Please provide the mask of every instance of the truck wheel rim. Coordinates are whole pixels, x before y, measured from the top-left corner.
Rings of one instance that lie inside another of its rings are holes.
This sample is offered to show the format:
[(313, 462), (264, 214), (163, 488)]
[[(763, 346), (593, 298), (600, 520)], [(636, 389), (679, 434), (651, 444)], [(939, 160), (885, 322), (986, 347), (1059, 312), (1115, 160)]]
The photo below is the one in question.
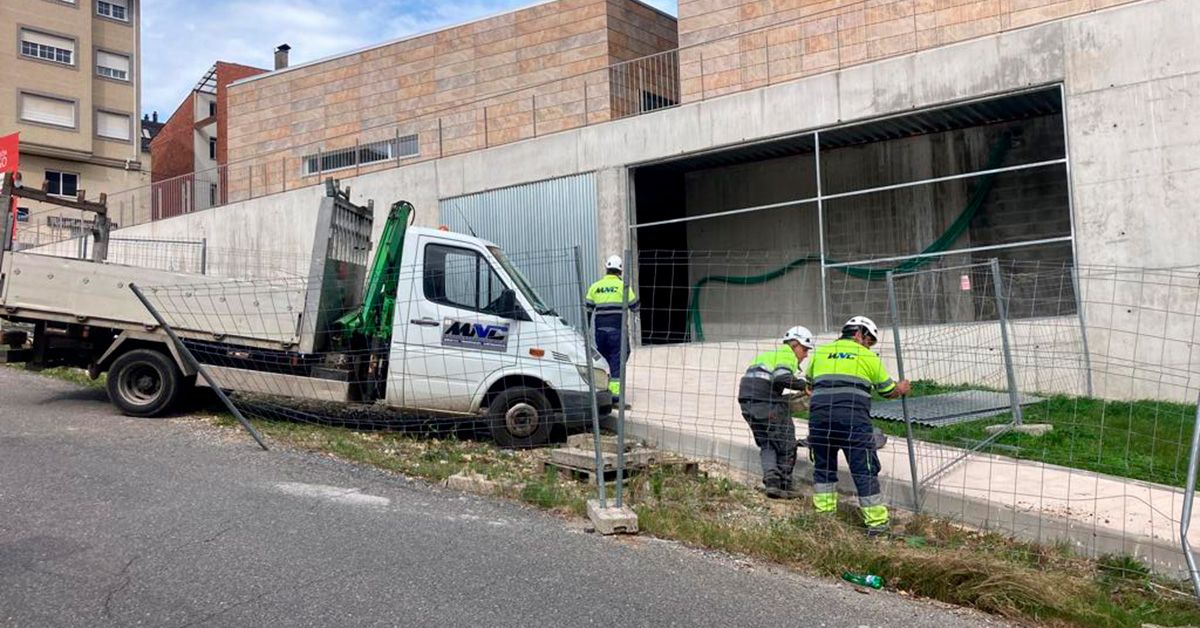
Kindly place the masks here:
[(146, 405), (156, 400), (162, 389), (162, 381), (157, 370), (149, 366), (143, 366), (139, 365), (125, 369), (121, 374), (118, 384), (122, 397), (138, 405)]
[(530, 404), (523, 402), (519, 402), (510, 407), (505, 415), (506, 429), (513, 435), (519, 437), (527, 437), (535, 432), (540, 422), (537, 408)]

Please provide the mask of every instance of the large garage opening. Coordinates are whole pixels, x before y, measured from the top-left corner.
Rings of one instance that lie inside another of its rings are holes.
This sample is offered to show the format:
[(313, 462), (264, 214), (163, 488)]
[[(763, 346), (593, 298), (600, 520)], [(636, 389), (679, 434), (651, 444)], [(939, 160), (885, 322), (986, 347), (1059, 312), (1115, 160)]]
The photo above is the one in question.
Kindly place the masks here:
[[(829, 331), (854, 314), (868, 313), (887, 320), (886, 273), (964, 265), (998, 258), (1008, 271), (1012, 317), (1062, 316), (1077, 311), (1073, 284), (1062, 277), (1073, 261), (1070, 196), (1061, 90), (1057, 86), (805, 133), (639, 167), (633, 173), (635, 199), (634, 226), (643, 303), (642, 340), (648, 344), (764, 338), (779, 334), (780, 312), (798, 322)], [(995, 313), (939, 310), (939, 299), (931, 299), (922, 317), (932, 323), (979, 319)], [(959, 289), (954, 286), (929, 286), (931, 290)]]

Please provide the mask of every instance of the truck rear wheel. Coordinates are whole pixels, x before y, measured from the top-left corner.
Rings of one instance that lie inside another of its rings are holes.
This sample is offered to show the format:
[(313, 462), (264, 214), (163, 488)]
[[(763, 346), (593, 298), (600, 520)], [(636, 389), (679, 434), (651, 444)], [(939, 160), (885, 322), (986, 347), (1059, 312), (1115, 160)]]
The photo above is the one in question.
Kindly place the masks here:
[(138, 417), (151, 417), (163, 415), (174, 405), (184, 388), (184, 377), (172, 359), (160, 352), (150, 349), (135, 349), (119, 356), (109, 369), (107, 380), (107, 391), (111, 401), (126, 415)]
[(534, 388), (523, 386), (516, 386), (502, 391), (491, 401), (488, 410), (488, 416), (492, 437), (499, 446), (506, 447), (527, 448), (545, 444), (549, 439), (554, 413), (550, 403), (542, 392)]

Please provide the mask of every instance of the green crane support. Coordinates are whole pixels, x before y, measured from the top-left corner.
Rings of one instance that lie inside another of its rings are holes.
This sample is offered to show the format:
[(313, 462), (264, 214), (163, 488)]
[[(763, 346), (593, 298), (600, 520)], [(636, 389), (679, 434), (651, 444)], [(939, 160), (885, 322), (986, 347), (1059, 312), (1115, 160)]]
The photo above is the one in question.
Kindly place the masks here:
[(362, 305), (338, 319), (335, 323), (336, 328), (343, 330), (348, 336), (361, 336), (369, 345), (390, 344), (393, 326), (393, 319), (405, 233), (414, 208), (408, 201), (397, 201), (390, 209), (366, 282)]

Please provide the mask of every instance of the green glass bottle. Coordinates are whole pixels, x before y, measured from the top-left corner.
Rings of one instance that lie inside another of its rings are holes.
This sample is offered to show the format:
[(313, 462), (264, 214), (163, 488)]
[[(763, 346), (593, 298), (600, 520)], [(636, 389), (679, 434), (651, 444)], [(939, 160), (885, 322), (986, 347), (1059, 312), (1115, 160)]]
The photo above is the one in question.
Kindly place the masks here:
[(859, 585), (876, 589), (881, 589), (883, 586), (883, 579), (879, 576), (870, 574), (862, 575), (845, 572), (842, 577), (847, 581)]

